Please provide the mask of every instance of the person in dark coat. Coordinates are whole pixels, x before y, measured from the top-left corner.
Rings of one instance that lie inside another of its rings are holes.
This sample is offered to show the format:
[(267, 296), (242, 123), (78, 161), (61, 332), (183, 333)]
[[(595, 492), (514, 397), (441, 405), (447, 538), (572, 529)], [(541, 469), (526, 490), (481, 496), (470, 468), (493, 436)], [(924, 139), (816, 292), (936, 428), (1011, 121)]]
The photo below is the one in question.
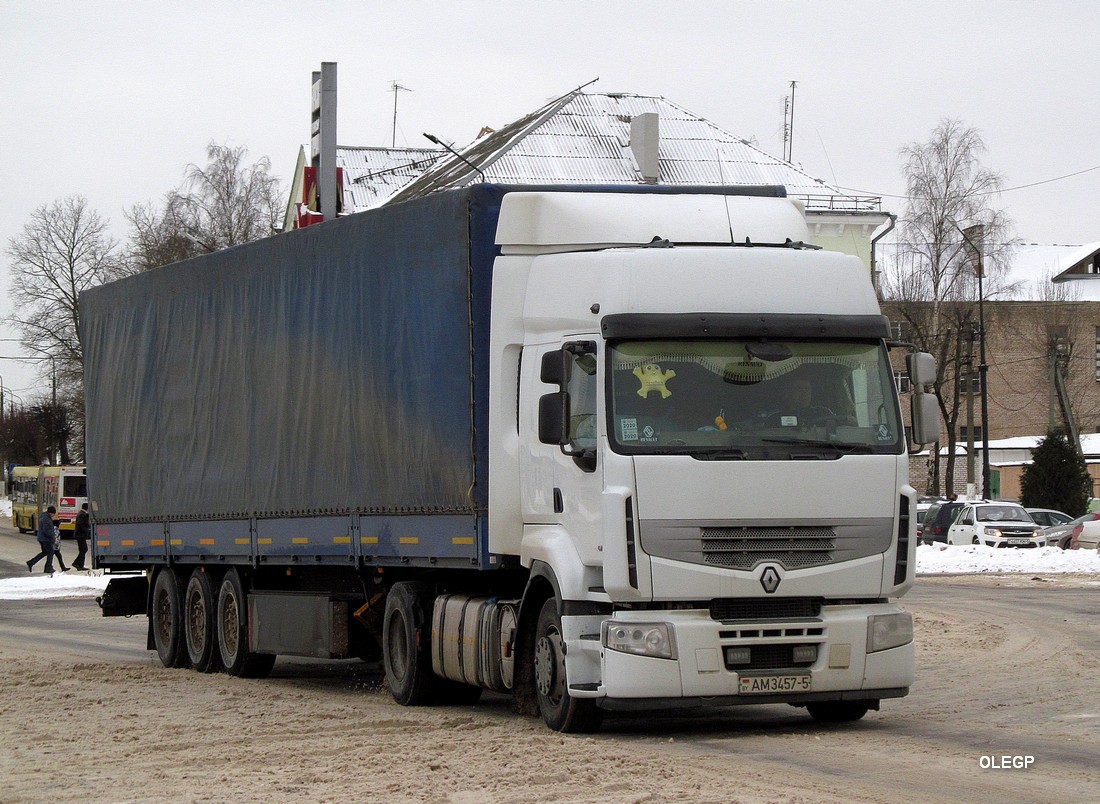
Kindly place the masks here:
[(27, 562), (28, 571), (33, 571), (33, 566), (42, 558), (46, 559), (45, 573), (53, 574), (53, 556), (57, 556), (61, 572), (69, 570), (64, 565), (57, 543), (57, 533), (53, 518), (56, 513), (56, 508), (51, 505), (40, 515), (36, 533), (36, 537), (43, 551)]
[(90, 521), (90, 517), (88, 509), (88, 504), (84, 503), (76, 517), (74, 534), (78, 547), (78, 554), (71, 566), (81, 571), (89, 569), (85, 564), (85, 559), (88, 549), (88, 541), (91, 534)]

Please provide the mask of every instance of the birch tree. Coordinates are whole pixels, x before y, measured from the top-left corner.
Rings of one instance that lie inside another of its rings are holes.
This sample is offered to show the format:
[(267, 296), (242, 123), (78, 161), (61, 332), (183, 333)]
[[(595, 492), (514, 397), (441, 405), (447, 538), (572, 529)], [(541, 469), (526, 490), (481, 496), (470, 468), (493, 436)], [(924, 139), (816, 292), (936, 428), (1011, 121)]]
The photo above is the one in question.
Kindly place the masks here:
[(265, 237), (277, 232), (285, 211), (285, 203), (278, 178), (271, 174), (270, 160), (264, 157), (251, 164), (247, 163), (247, 147), (220, 145), (212, 142), (207, 146), (207, 165), (187, 165), (181, 186), (167, 193), (160, 209), (151, 204), (138, 204), (126, 212), (132, 227), (131, 256), (138, 268), (147, 269)]
[[(882, 293), (907, 326), (907, 339), (937, 357), (940, 374), (933, 388), (943, 416), (947, 437), (947, 491), (951, 490), (963, 384), (977, 366), (973, 343), (978, 327), (978, 284), (973, 257), (975, 251), (981, 251), (985, 299), (1004, 298), (1012, 291), (1004, 282), (1006, 261), (1011, 251), (1011, 220), (993, 204), (997, 193), (1003, 186), (1003, 176), (981, 164), (987, 148), (978, 130), (951, 118), (938, 123), (927, 141), (910, 143), (900, 149), (907, 190), (906, 211), (899, 227), (897, 259), (884, 278)], [(939, 478), (939, 444), (934, 445), (934, 478)], [(933, 491), (938, 491), (938, 480), (933, 480)]]

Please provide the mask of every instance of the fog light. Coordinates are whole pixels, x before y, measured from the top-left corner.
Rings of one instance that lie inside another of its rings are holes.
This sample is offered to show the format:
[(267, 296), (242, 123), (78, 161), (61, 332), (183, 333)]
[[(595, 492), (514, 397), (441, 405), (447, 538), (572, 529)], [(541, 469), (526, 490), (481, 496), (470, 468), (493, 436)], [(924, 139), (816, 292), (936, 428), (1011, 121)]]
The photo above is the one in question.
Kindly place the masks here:
[(816, 645), (801, 645), (793, 647), (793, 662), (797, 664), (811, 664), (815, 662), (817, 658), (817, 654), (818, 650)]
[(604, 624), (603, 643), (605, 648), (621, 652), (660, 658), (675, 659), (676, 654), (672, 628), (666, 623), (630, 623), (609, 621)]
[(906, 612), (896, 614), (884, 615), (877, 615), (869, 617), (867, 634), (868, 652), (874, 652), (889, 649), (908, 644), (913, 641), (913, 627), (911, 614)]
[(727, 647), (725, 651), (726, 665), (742, 665), (751, 663), (751, 649), (748, 647)]

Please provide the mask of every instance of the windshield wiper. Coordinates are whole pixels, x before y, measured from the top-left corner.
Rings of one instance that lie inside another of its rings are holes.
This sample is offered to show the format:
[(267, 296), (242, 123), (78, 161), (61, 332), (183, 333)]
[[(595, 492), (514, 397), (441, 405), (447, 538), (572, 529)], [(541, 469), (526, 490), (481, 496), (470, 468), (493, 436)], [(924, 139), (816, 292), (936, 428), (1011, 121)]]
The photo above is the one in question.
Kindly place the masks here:
[(735, 448), (730, 449), (692, 453), (692, 457), (698, 460), (710, 461), (721, 460), (744, 460), (748, 457), (744, 450)]
[(850, 453), (872, 454), (872, 447), (864, 443), (836, 441), (815, 439), (789, 438), (764, 437), (759, 440), (763, 442), (783, 444), (795, 446), (823, 447), (832, 448), (844, 452)]

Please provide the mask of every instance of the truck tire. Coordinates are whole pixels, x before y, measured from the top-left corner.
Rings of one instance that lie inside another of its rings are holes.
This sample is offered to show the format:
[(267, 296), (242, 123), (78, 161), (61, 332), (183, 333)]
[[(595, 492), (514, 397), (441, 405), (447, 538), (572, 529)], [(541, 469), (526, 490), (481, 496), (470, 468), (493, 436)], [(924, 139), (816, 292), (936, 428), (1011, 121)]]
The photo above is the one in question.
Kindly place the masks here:
[(184, 592), (183, 620), (186, 649), (192, 667), (202, 673), (218, 671), (220, 659), (216, 635), (217, 594), (209, 573), (200, 567), (194, 570), (188, 582)]
[(872, 701), (832, 701), (807, 704), (807, 709), (812, 718), (816, 721), (824, 723), (832, 723), (853, 722), (862, 718), (871, 707)]
[(575, 698), (569, 695), (561, 633), (561, 622), (555, 598), (549, 598), (543, 605), (537, 621), (533, 661), (538, 705), (544, 721), (553, 730), (565, 733), (592, 733), (598, 730), (602, 721), (602, 712), (592, 699)]
[(153, 588), (150, 612), (150, 625), (159, 659), (166, 668), (186, 667), (189, 662), (183, 632), (183, 600), (176, 572), (170, 567), (163, 567), (157, 573)]
[(248, 618), (247, 599), (244, 585), (236, 569), (230, 569), (225, 575), (219, 588), (216, 613), (216, 629), (219, 657), (226, 672), (231, 675), (246, 678), (265, 678), (271, 671), (277, 656), (271, 654), (262, 654), (251, 652), (248, 646)]
[(430, 648), (430, 618), (429, 593), (424, 585), (412, 582), (398, 582), (392, 587), (387, 595), (383, 624), (383, 661), (386, 683), (395, 701), (404, 706), (419, 706), (434, 703), (438, 677), (432, 671)]

